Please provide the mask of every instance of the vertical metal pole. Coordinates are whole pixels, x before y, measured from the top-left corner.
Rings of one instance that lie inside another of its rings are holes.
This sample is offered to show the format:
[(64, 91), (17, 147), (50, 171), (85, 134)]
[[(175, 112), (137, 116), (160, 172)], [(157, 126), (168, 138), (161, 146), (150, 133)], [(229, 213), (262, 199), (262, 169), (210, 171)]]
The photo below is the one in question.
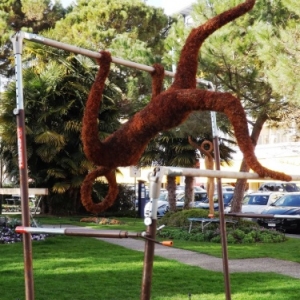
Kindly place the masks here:
[[(221, 178), (217, 178), (217, 185), (218, 197), (219, 211), (220, 229), (221, 233), (222, 251), (223, 262), (224, 282), (225, 288), (226, 300), (231, 300), (230, 281), (229, 269), (228, 258), (227, 240), (226, 229), (226, 224), (224, 214), (224, 209), (223, 196), (222, 189)], [(218, 132), (216, 120), (216, 114), (213, 110), (211, 113), (212, 129), (213, 133), (214, 149), (214, 154), (216, 170), (220, 170), (220, 158), (219, 147)]]
[(156, 236), (157, 220), (157, 201), (159, 197), (160, 191), (160, 185), (161, 183), (159, 173), (159, 169), (155, 168), (154, 172), (149, 174), (149, 186), (150, 202), (152, 198), (152, 214), (151, 218), (147, 217), (145, 219), (145, 225), (147, 225), (147, 236), (151, 239), (145, 241), (144, 264), (142, 280), (141, 300), (151, 300), (151, 290), (152, 280), (153, 266), (155, 247), (155, 243), (154, 241)]
[[(26, 146), (25, 117), (23, 95), (22, 61), (23, 35), (17, 32), (11, 39), (13, 46), (15, 61), (16, 92), (16, 109), (14, 109), (14, 114), (16, 115), (17, 123), (18, 160), (19, 164), (20, 186), (21, 205), (22, 217), (22, 225), (28, 227), (30, 226), (30, 215), (28, 193), (27, 155)], [(26, 300), (34, 300), (34, 295), (33, 271), (32, 256), (32, 247), (31, 234), (26, 232), (23, 236), (23, 244), (24, 266)]]
[[(141, 300), (150, 300), (151, 298), (152, 275), (153, 271), (153, 263), (154, 259), (155, 245), (154, 241), (145, 239), (144, 260), (144, 264), (142, 282)], [(155, 239), (156, 233), (157, 220), (155, 218), (147, 228), (147, 236), (151, 239)]]

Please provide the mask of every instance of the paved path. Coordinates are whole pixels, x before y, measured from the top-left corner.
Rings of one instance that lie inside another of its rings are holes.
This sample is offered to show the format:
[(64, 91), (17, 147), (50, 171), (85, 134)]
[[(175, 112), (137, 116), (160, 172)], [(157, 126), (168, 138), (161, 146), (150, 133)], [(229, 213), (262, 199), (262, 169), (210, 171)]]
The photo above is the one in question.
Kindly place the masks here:
[[(229, 273), (242, 272), (272, 272), (296, 278), (300, 278), (300, 264), (298, 263), (288, 261), (269, 258), (256, 258), (252, 259), (237, 259), (229, 260)], [(223, 272), (223, 262), (222, 258), (217, 258), (209, 255), (193, 252), (193, 251), (178, 249), (172, 247), (168, 247), (157, 244), (155, 246), (155, 255), (168, 259), (175, 260), (188, 265), (200, 267), (204, 269), (219, 272)], [(139, 251), (144, 252), (145, 242), (141, 240), (129, 238), (125, 238), (121, 239), (117, 238), (99, 238), (99, 239), (109, 243), (115, 244), (126, 248)], [(61, 226), (46, 225), (42, 227), (56, 228)], [(77, 227), (73, 226), (63, 225), (62, 227)]]
[[(300, 264), (298, 263), (268, 258), (258, 258), (254, 259), (239, 259), (229, 260), (229, 273), (242, 272), (272, 272), (297, 278), (300, 278)], [(197, 266), (207, 270), (223, 272), (223, 263), (222, 258), (218, 258), (208, 255), (194, 252), (187, 250), (183, 250), (170, 247), (167, 247), (157, 244), (155, 246), (155, 255), (169, 259), (176, 260), (185, 264), (193, 266)], [(145, 242), (143, 240), (129, 239), (101, 238), (101, 240), (127, 248), (139, 251), (144, 251)]]

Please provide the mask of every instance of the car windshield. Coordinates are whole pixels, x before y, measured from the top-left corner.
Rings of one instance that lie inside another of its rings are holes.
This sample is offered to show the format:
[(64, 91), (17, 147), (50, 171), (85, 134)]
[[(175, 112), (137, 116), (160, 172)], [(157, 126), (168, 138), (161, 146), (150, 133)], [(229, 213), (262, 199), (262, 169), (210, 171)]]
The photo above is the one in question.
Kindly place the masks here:
[(233, 192), (235, 188), (230, 186), (224, 186), (221, 188), (225, 191), (229, 191), (228, 192), (230, 191)]
[(285, 191), (289, 192), (293, 192), (300, 191), (299, 187), (294, 183), (283, 183), (282, 186), (283, 186)]
[(207, 193), (205, 192), (203, 193), (195, 193), (194, 201), (203, 201), (207, 199)]
[[(206, 200), (207, 198), (207, 193), (205, 192), (196, 192), (194, 195), (194, 201), (200, 201), (202, 202)], [(176, 198), (176, 202), (177, 201), (183, 202), (185, 198), (185, 194), (184, 193), (182, 194), (178, 194)]]
[(184, 193), (180, 193), (176, 195), (176, 201), (184, 201)]
[(276, 206), (285, 206), (300, 207), (300, 194), (296, 194), (298, 195), (285, 195), (278, 199), (273, 205)]
[[(223, 203), (225, 204), (229, 204), (233, 197), (233, 193), (231, 192), (223, 192)], [(216, 202), (217, 204), (218, 200), (218, 196), (216, 193), (214, 196), (214, 202)], [(204, 202), (208, 202), (208, 198), (207, 201)]]
[(223, 200), (224, 204), (229, 204), (229, 203), (232, 199), (233, 197), (233, 193), (223, 193)]
[(168, 193), (166, 192), (162, 193), (161, 193), (159, 197), (159, 200), (166, 201), (168, 200)]
[(244, 197), (242, 204), (245, 205), (267, 205), (269, 197), (268, 195), (248, 195)]

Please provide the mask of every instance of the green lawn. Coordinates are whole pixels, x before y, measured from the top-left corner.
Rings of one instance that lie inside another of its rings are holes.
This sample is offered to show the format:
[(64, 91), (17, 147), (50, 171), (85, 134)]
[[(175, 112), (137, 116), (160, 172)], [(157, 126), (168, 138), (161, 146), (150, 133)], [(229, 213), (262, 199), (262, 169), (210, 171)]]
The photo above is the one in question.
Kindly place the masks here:
[[(33, 256), (35, 300), (81, 300), (85, 299), (94, 300), (131, 300), (140, 298), (143, 266), (143, 253), (127, 249), (92, 238), (60, 236), (48, 237), (45, 241), (33, 242)], [(155, 257), (151, 293), (151, 300), (199, 300), (214, 300), (225, 299), (223, 274), (219, 272), (213, 272), (190, 266), (185, 265), (176, 261)], [(271, 273), (235, 273), (230, 275), (232, 300), (254, 299), (261, 300), (267, 299), (278, 300), (284, 299), (289, 300), (299, 299), (299, 280), (285, 276)], [(22, 244), (0, 245), (0, 300), (10, 300), (25, 299), (24, 287), (23, 250)], [(286, 242), (278, 244), (244, 245), (229, 245), (228, 250), (230, 258), (271, 257), (300, 262), (299, 255), (300, 239), (290, 239)], [(48, 224), (60, 224), (86, 225), (90, 227), (119, 229), (133, 231), (141, 231), (145, 229), (142, 219), (122, 219), (123, 225), (113, 225), (101, 226), (90, 223), (78, 223), (79, 219), (61, 218), (41, 218), (39, 223)], [(193, 243), (174, 240), (174, 246), (221, 257), (221, 248), (220, 244), (204, 243)]]
[[(92, 238), (58, 236), (49, 238), (45, 241), (33, 242), (33, 257), (35, 296), (35, 300), (73, 300), (80, 299), (131, 300), (140, 298), (143, 264), (143, 253), (126, 249)], [(214, 300), (225, 299), (224, 292), (223, 274), (185, 265), (178, 262), (155, 257), (152, 285), (152, 299), (172, 300), (177, 299), (189, 299), (188, 295), (190, 292), (192, 300), (200, 299)], [(231, 274), (231, 287), (232, 299), (267, 299), (298, 299), (299, 291), (299, 280), (275, 274), (265, 273)], [(0, 299), (6, 300), (15, 299), (24, 299), (24, 285), (22, 243), (0, 246), (0, 274), (1, 278), (0, 285), (1, 294)]]
[[(228, 255), (230, 259), (257, 258), (267, 257), (298, 262), (300, 263), (300, 239), (295, 239), (293, 238), (283, 243), (261, 244), (242, 244), (228, 245)], [(145, 230), (145, 226), (142, 218), (116, 218), (122, 221), (123, 225), (99, 225), (92, 223), (86, 223), (80, 222), (80, 217), (69, 218), (47, 217), (37, 217), (37, 219), (42, 224), (53, 224), (62, 226), (68, 224), (82, 226), (86, 226), (97, 229), (109, 229), (126, 230), (136, 232), (140, 232)], [(190, 241), (188, 242), (180, 240), (174, 240), (174, 247), (212, 255), (216, 257), (222, 257), (222, 251), (221, 244), (209, 243), (203, 242), (199, 243)]]

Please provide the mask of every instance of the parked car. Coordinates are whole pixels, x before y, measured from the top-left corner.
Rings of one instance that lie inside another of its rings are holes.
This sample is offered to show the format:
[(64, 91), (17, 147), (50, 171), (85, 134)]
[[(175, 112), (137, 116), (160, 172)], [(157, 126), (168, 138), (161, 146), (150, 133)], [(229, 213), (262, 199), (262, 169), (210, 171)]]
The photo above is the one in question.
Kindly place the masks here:
[(235, 187), (230, 185), (225, 185), (223, 186), (222, 187), (222, 191), (225, 192), (234, 192)]
[(158, 200), (167, 201), (168, 201), (168, 192), (166, 191), (162, 192), (161, 192), (159, 196)]
[(263, 183), (259, 188), (259, 191), (271, 191), (276, 192), (274, 191), (292, 192), (296, 192), (300, 191), (299, 185), (298, 187), (297, 184), (292, 182), (265, 182), (267, 183)]
[[(274, 202), (280, 197), (286, 193), (280, 192), (251, 192), (253, 193), (248, 193), (244, 195), (242, 202), (241, 212), (244, 213), (255, 213), (255, 214), (259, 213), (263, 210), (269, 205)], [(231, 210), (231, 202), (225, 209), (225, 213), (229, 213)]]
[(198, 186), (194, 186), (194, 191), (196, 192), (200, 192), (207, 191), (203, 188)]
[[(232, 192), (223, 192), (223, 200), (224, 208), (228, 207), (231, 203), (234, 193)], [(209, 201), (208, 199), (204, 200), (204, 201), (197, 204), (197, 208), (208, 209), (209, 209)], [(215, 195), (214, 198), (214, 210), (218, 210), (219, 209), (218, 196), (219, 195)]]
[(283, 192), (256, 192), (245, 195), (243, 199), (241, 211), (243, 213), (252, 213), (259, 214), (270, 205), (276, 201), (278, 199), (286, 193)]
[[(261, 214), (281, 215), (294, 216), (300, 217), (300, 192), (294, 192), (290, 193), (287, 193), (261, 212)], [(295, 219), (291, 218), (276, 218), (272, 219), (258, 219), (257, 222), (262, 226), (268, 228), (273, 228), (282, 231), (293, 231), (300, 232), (300, 218)]]
[[(164, 216), (167, 211), (168, 213), (169, 209), (169, 204), (167, 200), (154, 200), (157, 201), (157, 217), (159, 218)], [(151, 217), (152, 211), (152, 205), (153, 201), (151, 198), (146, 204), (144, 210), (144, 216), (147, 217)]]
[[(198, 204), (203, 201), (208, 200), (207, 192), (205, 191), (195, 191), (194, 194), (194, 201), (190, 203), (190, 207), (197, 207)], [(176, 206), (177, 209), (182, 209), (184, 205), (185, 195), (184, 193), (177, 195)]]
[[(176, 192), (179, 193), (184, 193), (185, 189), (185, 186), (181, 185), (177, 185), (176, 188)], [(205, 189), (199, 186), (194, 186), (194, 191), (197, 192), (206, 191)]]

